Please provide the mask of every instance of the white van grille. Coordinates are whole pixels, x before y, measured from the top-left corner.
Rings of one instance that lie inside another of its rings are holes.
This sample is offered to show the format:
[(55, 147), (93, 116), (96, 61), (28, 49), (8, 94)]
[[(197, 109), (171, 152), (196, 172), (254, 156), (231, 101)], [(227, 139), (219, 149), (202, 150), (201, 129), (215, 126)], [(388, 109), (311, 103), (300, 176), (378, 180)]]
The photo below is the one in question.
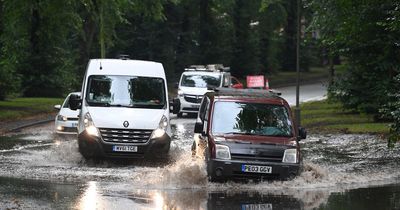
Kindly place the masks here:
[(147, 143), (152, 133), (152, 130), (134, 129), (119, 129), (103, 128), (99, 128), (99, 130), (101, 134), (102, 139), (106, 142), (119, 143)]

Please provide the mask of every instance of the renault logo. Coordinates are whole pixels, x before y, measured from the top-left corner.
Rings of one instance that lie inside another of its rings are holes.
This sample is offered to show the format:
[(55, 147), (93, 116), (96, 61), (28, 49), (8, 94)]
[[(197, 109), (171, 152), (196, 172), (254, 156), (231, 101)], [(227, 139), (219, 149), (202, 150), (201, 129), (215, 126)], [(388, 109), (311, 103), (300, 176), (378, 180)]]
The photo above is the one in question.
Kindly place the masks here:
[(124, 121), (123, 124), (123, 125), (126, 129), (129, 125), (129, 122), (128, 121)]

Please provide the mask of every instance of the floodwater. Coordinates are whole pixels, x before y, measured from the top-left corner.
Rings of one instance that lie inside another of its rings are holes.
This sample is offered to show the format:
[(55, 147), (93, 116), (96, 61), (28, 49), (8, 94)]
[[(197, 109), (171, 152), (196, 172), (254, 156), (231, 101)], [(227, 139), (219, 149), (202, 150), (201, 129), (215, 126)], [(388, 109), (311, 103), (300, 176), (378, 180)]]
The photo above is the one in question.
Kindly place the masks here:
[(294, 180), (256, 183), (211, 183), (207, 180), (204, 162), (191, 158), (190, 148), (192, 144), (194, 123), (195, 119), (188, 118), (178, 119), (172, 119), (174, 138), (168, 161), (157, 163), (153, 161), (128, 161), (104, 160), (95, 162), (84, 160), (79, 153), (74, 136), (60, 138), (53, 134), (53, 128), (51, 124), (26, 130), (20, 133), (0, 137), (0, 209), (163, 209), (238, 209), (242, 210), (275, 209), (400, 209), (400, 144), (392, 149), (387, 148), (386, 142), (375, 135), (311, 135), (301, 143), (304, 166), (304, 172)]

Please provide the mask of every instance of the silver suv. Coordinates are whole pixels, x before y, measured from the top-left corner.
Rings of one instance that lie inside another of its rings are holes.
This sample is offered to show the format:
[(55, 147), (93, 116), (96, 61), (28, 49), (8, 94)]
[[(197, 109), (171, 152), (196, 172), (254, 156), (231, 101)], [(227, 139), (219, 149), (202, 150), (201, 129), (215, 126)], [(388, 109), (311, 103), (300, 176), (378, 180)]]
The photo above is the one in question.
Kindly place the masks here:
[(229, 67), (225, 67), (221, 64), (210, 64), (208, 65), (193, 65), (186, 69), (182, 74), (179, 82), (177, 86), (178, 87), (177, 98), (174, 99), (173, 106), (174, 108), (172, 113), (177, 114), (178, 117), (182, 117), (183, 113), (192, 113), (197, 114), (204, 94), (208, 91), (209, 88), (224, 87), (229, 87), (231, 83), (231, 76), (229, 71), (228, 73)]

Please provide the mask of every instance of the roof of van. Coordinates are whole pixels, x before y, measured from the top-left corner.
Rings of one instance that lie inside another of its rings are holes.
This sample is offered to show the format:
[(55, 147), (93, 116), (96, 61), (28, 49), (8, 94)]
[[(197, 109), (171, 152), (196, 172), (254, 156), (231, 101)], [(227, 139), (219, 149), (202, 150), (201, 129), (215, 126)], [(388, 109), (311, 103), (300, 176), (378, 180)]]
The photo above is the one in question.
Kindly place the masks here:
[(165, 73), (163, 67), (161, 63), (151, 61), (135, 60), (113, 59), (90, 59), (87, 69), (87, 75), (124, 75), (137, 76), (152, 77), (156, 77), (165, 78)]

